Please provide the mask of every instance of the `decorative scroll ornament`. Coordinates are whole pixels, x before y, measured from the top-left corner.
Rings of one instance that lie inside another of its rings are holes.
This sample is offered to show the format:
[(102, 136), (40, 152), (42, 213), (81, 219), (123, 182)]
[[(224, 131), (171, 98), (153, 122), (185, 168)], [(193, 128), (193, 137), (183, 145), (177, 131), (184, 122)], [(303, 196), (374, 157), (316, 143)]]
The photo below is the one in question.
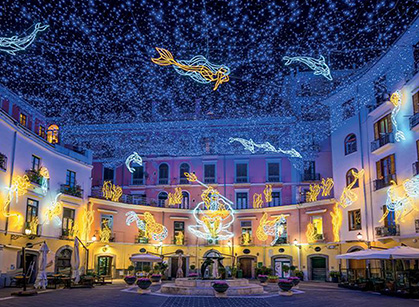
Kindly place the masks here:
[(172, 207), (170, 206), (175, 206), (181, 204), (182, 202), (183, 197), (182, 190), (180, 187), (176, 187), (178, 188), (175, 188), (175, 193), (169, 193), (168, 196), (168, 202), (167, 206)]
[(341, 195), (339, 203), (343, 208), (345, 208), (353, 204), (358, 198), (357, 194), (355, 194), (352, 190), (353, 186), (358, 182), (365, 172), (362, 168), (358, 173), (354, 170), (351, 171), (354, 178), (354, 179), (350, 184), (345, 187)]
[(48, 191), (48, 181), (50, 178), (49, 172), (48, 169), (44, 166), (43, 165), (40, 169), (40, 176), (42, 177), (41, 182), (41, 188), (44, 195), (46, 195)]
[(118, 202), (123, 193), (122, 188), (111, 183), (113, 182), (110, 181), (105, 181), (103, 184), (102, 191), (103, 197), (108, 200), (115, 201), (113, 202)]
[(63, 209), (63, 203), (57, 199), (62, 195), (62, 193), (58, 193), (55, 198), (53, 202), (51, 204), (45, 215), (46, 217), (45, 223), (47, 224), (54, 219), (55, 219), (58, 225), (61, 225), (62, 223), (60, 217), (61, 214)]
[(14, 55), (19, 51), (23, 51), (32, 44), (35, 39), (38, 32), (41, 32), (46, 30), (49, 26), (47, 25), (41, 26), (41, 23), (37, 23), (32, 33), (27, 36), (26, 36), (19, 38), (18, 36), (14, 36), (10, 38), (4, 37), (0, 37), (0, 51), (2, 51), (11, 54), (9, 55)]
[(273, 240), (270, 244), (271, 246), (275, 245), (285, 230), (286, 220), (286, 215), (281, 215), (269, 221), (266, 211), (262, 217), (260, 221), (259, 225), (256, 231), (257, 238), (261, 241), (266, 241), (268, 238), (268, 236), (274, 236)]
[(155, 47), (160, 56), (159, 58), (151, 58), (152, 62), (161, 66), (168, 66), (172, 65), (176, 72), (184, 76), (188, 76), (197, 82), (205, 84), (215, 82), (213, 90), (217, 90), (217, 89), (220, 84), (228, 82), (229, 80), (230, 69), (224, 65), (215, 65), (209, 62), (204, 56), (200, 55), (194, 57), (190, 60), (182, 60), (176, 61), (171, 53), (167, 50), (160, 48)]
[(400, 91), (399, 90), (397, 91), (391, 95), (390, 100), (394, 107), (391, 113), (391, 119), (393, 126), (395, 130), (395, 139), (397, 143), (406, 139), (404, 134), (403, 131), (399, 130), (398, 127), (397, 119), (396, 118), (400, 110), (402, 102), (402, 95)]
[(297, 151), (295, 149), (285, 150), (284, 150), (280, 148), (276, 149), (273, 145), (268, 142), (263, 143), (261, 144), (257, 144), (251, 139), (247, 140), (242, 138), (232, 138), (232, 137), (228, 139), (230, 143), (237, 142), (241, 143), (244, 147), (245, 149), (251, 151), (249, 152), (254, 153), (256, 152), (255, 147), (258, 148), (262, 149), (266, 151), (285, 154), (295, 158), (302, 158), (301, 154)]
[(343, 219), (342, 209), (340, 208), (338, 203), (336, 203), (334, 207), (332, 212), (330, 212), (332, 219), (333, 232), (334, 242), (340, 242), (340, 231)]
[(6, 188), (8, 192), (6, 201), (3, 207), (3, 212), (2, 212), (4, 216), (9, 218), (14, 217), (16, 218), (16, 226), (20, 228), (23, 224), (23, 218), (22, 214), (18, 213), (12, 213), (8, 212), (8, 208), (15, 198), (18, 203), (18, 197), (26, 194), (31, 184), (27, 175), (21, 176), (15, 176), (12, 181), (12, 184), (10, 188)]
[(234, 221), (234, 211), (232, 208), (233, 203), (221, 194), (215, 189), (206, 185), (197, 179), (196, 175), (192, 173), (184, 173), (189, 182), (196, 182), (206, 188), (201, 195), (202, 202), (201, 202), (193, 209), (193, 215), (197, 223), (198, 224), (188, 226), (189, 231), (198, 237), (210, 240), (227, 240), (235, 235), (231, 232), (228, 229)]
[(129, 172), (133, 173), (135, 170), (136, 169), (131, 166), (132, 163), (135, 163), (141, 166), (143, 165), (143, 162), (141, 156), (136, 152), (132, 152), (134, 153), (129, 156), (128, 156), (125, 162), (125, 164)]
[(320, 56), (318, 60), (312, 57), (306, 57), (302, 56), (292, 57), (284, 56), (282, 60), (286, 61), (285, 64), (287, 66), (295, 62), (300, 62), (308, 66), (308, 67), (314, 71), (314, 75), (321, 75), (325, 77), (327, 79), (331, 81), (333, 80), (330, 70), (329, 66), (326, 64), (324, 56)]
[(134, 221), (137, 225), (138, 229), (144, 232), (146, 236), (153, 240), (162, 242), (168, 235), (168, 231), (165, 226), (156, 222), (152, 214), (148, 212), (144, 212), (144, 220), (140, 219), (138, 215), (134, 211), (130, 211), (126, 213), (127, 218), (126, 219), (126, 223), (129, 227)]

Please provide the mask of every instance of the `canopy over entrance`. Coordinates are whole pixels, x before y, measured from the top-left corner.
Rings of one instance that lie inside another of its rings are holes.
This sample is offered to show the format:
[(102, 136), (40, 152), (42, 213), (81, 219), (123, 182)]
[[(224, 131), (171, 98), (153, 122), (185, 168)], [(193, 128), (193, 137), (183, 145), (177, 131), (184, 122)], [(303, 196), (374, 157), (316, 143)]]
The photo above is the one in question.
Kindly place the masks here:
[(134, 262), (161, 262), (162, 260), (162, 258), (151, 254), (146, 253), (144, 254), (133, 254), (130, 258), (131, 261)]
[(419, 259), (419, 249), (405, 246), (399, 246), (384, 250), (375, 250), (371, 249), (348, 253), (336, 256), (337, 259), (354, 259), (358, 260), (367, 259)]

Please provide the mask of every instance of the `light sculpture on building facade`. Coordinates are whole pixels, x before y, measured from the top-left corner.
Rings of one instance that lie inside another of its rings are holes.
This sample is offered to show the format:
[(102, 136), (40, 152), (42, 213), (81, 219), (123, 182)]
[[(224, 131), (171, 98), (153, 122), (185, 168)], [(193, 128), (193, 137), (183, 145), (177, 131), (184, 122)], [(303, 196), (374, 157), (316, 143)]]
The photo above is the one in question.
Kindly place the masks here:
[(230, 69), (224, 65), (216, 65), (209, 62), (204, 56), (200, 55), (194, 57), (190, 60), (182, 60), (176, 61), (171, 53), (167, 50), (160, 48), (155, 47), (160, 56), (159, 58), (151, 58), (152, 62), (161, 66), (168, 66), (172, 65), (176, 72), (181, 75), (190, 77), (197, 82), (204, 84), (215, 82), (213, 90), (217, 90), (217, 89), (220, 84), (228, 82), (229, 80)]
[(391, 120), (395, 131), (395, 135), (394, 135), (396, 142), (400, 142), (406, 139), (404, 134), (403, 131), (399, 130), (397, 120), (397, 116), (400, 111), (401, 106), (402, 102), (402, 96), (401, 92), (398, 90), (392, 94), (390, 98), (391, 103), (395, 106), (394, 107), (391, 113)]
[(336, 203), (334, 206), (333, 210), (330, 214), (332, 218), (332, 222), (333, 232), (334, 242), (340, 242), (340, 231), (343, 219), (342, 209), (340, 208), (339, 207), (339, 203)]
[(364, 173), (364, 172), (363, 168), (358, 172), (354, 171), (356, 170), (351, 170), (351, 172), (353, 176), (353, 181), (348, 184), (344, 189), (341, 195), (339, 203), (343, 208), (345, 208), (353, 204), (358, 198), (357, 194), (355, 194), (352, 190), (353, 186), (355, 185), (357, 181), (359, 182)]
[(90, 201), (83, 209), (83, 213), (81, 221), (81, 235), (87, 243), (88, 237), (90, 233), (92, 224), (93, 224), (94, 220), (94, 211), (92, 208), (93, 205)]
[(321, 183), (321, 185), (322, 193), (321, 193), (323, 197), (329, 196), (331, 193), (331, 189), (333, 188), (334, 184), (334, 182), (332, 178), (327, 178), (326, 181), (323, 177)]
[(129, 172), (133, 173), (135, 170), (135, 168), (130, 165), (133, 163), (135, 163), (141, 166), (143, 165), (143, 162), (141, 157), (137, 152), (133, 152), (133, 154), (129, 155), (125, 161), (125, 164)]
[(314, 202), (318, 200), (318, 195), (319, 197), (320, 192), (323, 197), (329, 196), (334, 185), (334, 182), (332, 178), (327, 178), (327, 180), (326, 181), (323, 177), (321, 183), (322, 184), (311, 184), (306, 194), (306, 198), (307, 202)]
[(111, 232), (112, 232), (109, 226), (109, 221), (108, 219), (104, 219), (102, 222), (102, 225), (99, 236), (100, 238), (100, 242), (107, 243), (109, 243), (109, 241), (111, 237)]
[(44, 195), (46, 195), (48, 191), (48, 181), (50, 178), (49, 172), (47, 168), (44, 166), (43, 165), (40, 169), (40, 173), (39, 171), (41, 178), (41, 188)]
[(146, 236), (156, 241), (160, 241), (161, 242), (168, 236), (168, 232), (167, 228), (163, 225), (156, 222), (152, 214), (148, 212), (144, 212), (144, 219), (142, 220), (138, 215), (138, 214), (133, 211), (126, 212), (127, 219), (126, 217), (126, 223), (129, 227), (133, 222), (135, 222), (139, 230), (143, 231)]
[(263, 192), (265, 197), (265, 202), (268, 203), (272, 201), (272, 186), (271, 184), (267, 184), (266, 183), (265, 188)]
[(172, 207), (170, 206), (175, 206), (181, 204), (182, 202), (183, 197), (182, 190), (180, 187), (176, 187), (175, 189), (175, 193), (168, 193), (168, 199), (167, 206)]
[(244, 147), (244, 149), (248, 150), (252, 153), (256, 152), (255, 148), (259, 148), (269, 152), (281, 153), (296, 158), (302, 158), (301, 154), (297, 151), (295, 149), (285, 150), (284, 150), (280, 148), (276, 149), (273, 145), (268, 142), (267, 142), (260, 144), (255, 143), (252, 139), (247, 140), (242, 138), (236, 138), (230, 137), (229, 140), (230, 143), (237, 142), (241, 143)]
[(105, 181), (103, 184), (102, 191), (103, 197), (108, 200), (110, 200), (115, 202), (119, 201), (120, 197), (122, 196), (123, 192), (122, 188), (111, 183), (113, 182), (110, 181)]
[(327, 79), (331, 81), (333, 80), (330, 70), (329, 66), (325, 63), (325, 58), (321, 55), (318, 60), (312, 57), (308, 57), (302, 56), (292, 57), (284, 56), (282, 60), (286, 61), (285, 64), (287, 66), (295, 62), (300, 62), (306, 65), (311, 69), (314, 71), (314, 75), (321, 75), (325, 77)]
[(27, 175), (22, 176), (16, 176), (13, 178), (11, 188), (7, 187), (8, 192), (7, 196), (6, 201), (3, 207), (3, 215), (8, 218), (15, 217), (16, 219), (16, 226), (21, 227), (23, 223), (23, 218), (22, 214), (18, 213), (12, 213), (7, 211), (14, 199), (18, 203), (18, 197), (26, 194), (31, 184)]
[(281, 215), (272, 219), (268, 219), (267, 213), (265, 212), (262, 217), (260, 221), (259, 225), (256, 231), (257, 238), (261, 241), (266, 241), (268, 238), (268, 236), (274, 236), (273, 240), (270, 244), (271, 246), (275, 245), (285, 230), (286, 222), (286, 216), (281, 214)]
[(253, 196), (253, 208), (258, 209), (258, 208), (262, 208), (263, 204), (262, 194), (256, 193), (254, 193)]
[(306, 235), (306, 236), (308, 243), (313, 243), (317, 241), (317, 231), (313, 223), (311, 222), (307, 224)]
[(195, 174), (191, 173), (185, 173), (187, 180), (191, 182), (196, 182), (205, 188), (205, 189), (201, 195), (202, 201), (193, 209), (193, 215), (197, 223), (198, 224), (188, 226), (188, 228), (195, 236), (209, 240), (227, 240), (235, 235), (227, 229), (234, 223), (235, 216), (234, 218), (233, 202), (222, 195), (215, 189), (205, 184), (198, 180)]
[(61, 201), (59, 201), (59, 197), (63, 194), (62, 193), (58, 193), (48, 209), (47, 210), (45, 216), (46, 216), (45, 223), (47, 224), (54, 219), (55, 219), (58, 225), (61, 225), (62, 222), (61, 221), (60, 216), (62, 212), (63, 208), (63, 205)]
[(22, 37), (20, 38), (17, 36), (9, 37), (11, 38), (5, 37), (0, 37), (0, 51), (6, 52), (7, 53), (11, 55), (15, 55), (17, 51), (23, 51), (32, 44), (35, 39), (38, 32), (41, 32), (46, 30), (49, 26), (47, 25), (42, 26), (41, 23), (37, 23), (32, 33), (27, 36)]

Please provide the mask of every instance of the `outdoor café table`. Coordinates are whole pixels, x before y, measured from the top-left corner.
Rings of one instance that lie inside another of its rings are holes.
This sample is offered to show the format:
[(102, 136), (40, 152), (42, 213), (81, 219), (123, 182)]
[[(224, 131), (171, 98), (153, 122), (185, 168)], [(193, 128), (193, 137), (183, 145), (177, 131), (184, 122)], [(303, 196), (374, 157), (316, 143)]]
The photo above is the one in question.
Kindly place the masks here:
[(47, 287), (51, 285), (51, 286), (53, 285), (55, 290), (56, 288), (57, 290), (57, 285), (61, 283), (61, 275), (57, 274), (56, 275), (48, 276), (47, 278), (48, 282)]
[(68, 277), (61, 278), (62, 282), (63, 281), (65, 289), (66, 288), (71, 288), (71, 286), (72, 278)]
[(102, 276), (96, 276), (96, 280), (95, 283), (98, 284), (104, 285), (105, 283), (105, 276), (101, 275)]
[[(16, 281), (16, 287), (21, 287), (23, 283), (23, 275), (19, 275), (14, 277)], [(27, 283), (29, 278), (29, 277), (27, 275), (26, 280)]]

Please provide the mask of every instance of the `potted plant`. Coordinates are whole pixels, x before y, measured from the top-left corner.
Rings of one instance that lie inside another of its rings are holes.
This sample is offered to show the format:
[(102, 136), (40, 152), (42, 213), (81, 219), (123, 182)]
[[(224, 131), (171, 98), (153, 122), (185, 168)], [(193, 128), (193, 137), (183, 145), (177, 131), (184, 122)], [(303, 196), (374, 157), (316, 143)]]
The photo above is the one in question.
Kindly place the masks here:
[(219, 267), (218, 271), (220, 275), (221, 280), (222, 279), (226, 279), (226, 269), (223, 267)]
[(127, 285), (133, 285), (136, 281), (136, 276), (131, 274), (131, 273), (134, 269), (134, 267), (135, 266), (131, 265), (127, 268), (128, 272), (128, 276), (127, 274), (124, 278), (124, 282), (125, 281)]
[(188, 276), (188, 278), (195, 279), (198, 277), (198, 273), (189, 273)]
[(143, 268), (143, 270), (146, 274), (146, 277), (148, 275), (151, 270), (151, 267), (149, 265), (145, 265)]
[(275, 275), (269, 275), (268, 278), (268, 283), (278, 283), (279, 277)]
[(294, 283), (293, 284), (295, 287), (299, 284), (300, 280), (298, 277), (292, 276), (287, 279), (290, 280)]
[(151, 281), (154, 283), (159, 283), (161, 279), (162, 275), (160, 274), (152, 274), (151, 277)]
[(340, 272), (336, 271), (331, 271), (329, 274), (329, 275), (331, 278), (333, 283), (338, 283), (340, 275)]
[(268, 275), (259, 274), (258, 276), (258, 280), (263, 284), (267, 284), (266, 283), (268, 279)]
[(229, 287), (229, 285), (224, 281), (216, 281), (212, 283), (212, 285), (213, 289), (218, 293), (225, 293)]
[(302, 282), (304, 279), (304, 273), (301, 271), (297, 270), (296, 269), (294, 273), (296, 277), (298, 277)]
[(292, 295), (292, 292), (290, 291), (294, 285), (292, 281), (288, 279), (281, 279), (278, 281), (278, 285), (281, 290), (279, 293), (280, 295), (284, 295), (288, 296)]
[(143, 290), (147, 290), (150, 286), (152, 283), (149, 278), (138, 278), (137, 282), (136, 282), (138, 287)]
[(288, 274), (290, 270), (290, 266), (286, 265), (283, 265), (282, 267), (282, 271), (287, 274)]

